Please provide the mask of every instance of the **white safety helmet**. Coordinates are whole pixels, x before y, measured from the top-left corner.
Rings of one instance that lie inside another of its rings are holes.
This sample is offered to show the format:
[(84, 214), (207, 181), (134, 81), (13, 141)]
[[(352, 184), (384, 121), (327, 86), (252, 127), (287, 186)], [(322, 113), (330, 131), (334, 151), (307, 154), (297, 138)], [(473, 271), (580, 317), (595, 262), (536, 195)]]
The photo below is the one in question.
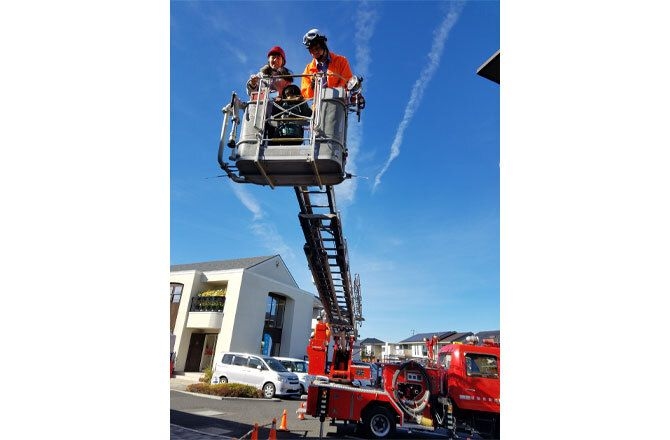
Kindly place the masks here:
[(308, 48), (315, 42), (321, 41), (324, 45), (327, 40), (327, 37), (321, 33), (322, 32), (315, 28), (310, 30), (304, 35), (303, 40), (303, 44)]

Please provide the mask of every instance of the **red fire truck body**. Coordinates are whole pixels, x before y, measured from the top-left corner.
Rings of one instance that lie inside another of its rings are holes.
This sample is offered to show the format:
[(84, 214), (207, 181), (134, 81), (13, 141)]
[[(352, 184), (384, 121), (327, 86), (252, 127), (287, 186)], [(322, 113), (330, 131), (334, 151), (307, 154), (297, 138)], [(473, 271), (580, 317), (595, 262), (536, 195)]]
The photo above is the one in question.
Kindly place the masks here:
[[(330, 417), (331, 423), (356, 424), (368, 435), (374, 438), (384, 438), (392, 435), (397, 427), (419, 430), (434, 431), (439, 428), (445, 428), (449, 437), (455, 436), (456, 429), (465, 429), (490, 438), (499, 438), (499, 347), (482, 346), (467, 344), (451, 344), (442, 348), (436, 360), (429, 345), (429, 358), (425, 363), (412, 360), (403, 363), (383, 364), (380, 382), (374, 387), (357, 387), (340, 373), (347, 368), (331, 365), (331, 370), (318, 372), (310, 356), (310, 374), (320, 374), (309, 388), (306, 413), (323, 421)], [(360, 366), (349, 363), (349, 376), (359, 378), (370, 372), (368, 368), (357, 372)]]
[(496, 438), (499, 436), (500, 406), (500, 347), (485, 341), (486, 345), (452, 344), (442, 347), (438, 355), (438, 364), (446, 369), (446, 380), (448, 393), (452, 404), (454, 416), (459, 423)]

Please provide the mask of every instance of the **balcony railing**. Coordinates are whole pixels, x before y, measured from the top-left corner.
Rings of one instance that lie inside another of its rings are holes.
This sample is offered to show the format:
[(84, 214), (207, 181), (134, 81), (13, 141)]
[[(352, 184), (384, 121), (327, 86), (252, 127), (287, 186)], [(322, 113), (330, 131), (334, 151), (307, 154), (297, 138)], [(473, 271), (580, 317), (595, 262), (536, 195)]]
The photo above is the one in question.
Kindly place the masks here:
[(223, 312), (224, 307), (225, 303), (225, 296), (208, 296), (206, 297), (193, 297), (191, 301), (190, 312)]

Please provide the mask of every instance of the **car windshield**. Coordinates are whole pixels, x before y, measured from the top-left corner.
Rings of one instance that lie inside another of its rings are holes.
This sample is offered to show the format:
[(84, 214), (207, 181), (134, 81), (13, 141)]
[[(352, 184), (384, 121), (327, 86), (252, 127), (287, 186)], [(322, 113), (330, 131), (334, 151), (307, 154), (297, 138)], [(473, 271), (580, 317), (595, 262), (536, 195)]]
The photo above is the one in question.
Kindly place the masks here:
[(294, 362), (294, 372), (297, 372), (302, 373), (307, 372), (307, 368), (305, 362)]
[(263, 357), (264, 360), (272, 370), (279, 372), (288, 372), (288, 370), (277, 360), (273, 358), (269, 357)]

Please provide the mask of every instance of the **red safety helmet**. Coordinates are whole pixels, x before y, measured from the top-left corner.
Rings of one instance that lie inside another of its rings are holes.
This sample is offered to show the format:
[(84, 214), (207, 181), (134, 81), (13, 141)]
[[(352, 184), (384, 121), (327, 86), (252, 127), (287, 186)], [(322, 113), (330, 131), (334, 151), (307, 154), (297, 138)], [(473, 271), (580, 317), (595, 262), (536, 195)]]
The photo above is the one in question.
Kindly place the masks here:
[(281, 55), (284, 60), (284, 62), (286, 62), (286, 58), (284, 50), (279, 46), (275, 46), (269, 50), (267, 55), (268, 57), (273, 53)]

